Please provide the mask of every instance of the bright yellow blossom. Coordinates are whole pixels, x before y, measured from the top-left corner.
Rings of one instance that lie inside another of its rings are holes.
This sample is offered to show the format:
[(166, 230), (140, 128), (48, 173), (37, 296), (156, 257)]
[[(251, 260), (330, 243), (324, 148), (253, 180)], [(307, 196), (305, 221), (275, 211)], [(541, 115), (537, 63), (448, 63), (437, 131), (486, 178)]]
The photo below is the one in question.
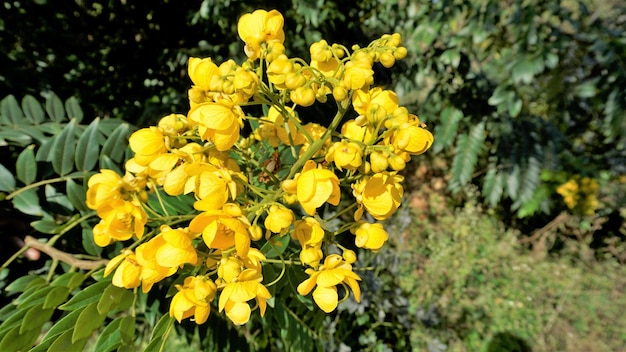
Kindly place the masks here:
[(382, 172), (372, 175), (374, 176), (364, 178), (352, 185), (354, 195), (358, 203), (361, 205), (355, 214), (355, 221), (359, 220), (363, 213), (363, 207), (377, 220), (384, 220), (389, 218), (397, 209), (400, 205), (403, 194), (403, 188), (401, 184), (404, 178), (394, 172)]
[(268, 11), (262, 10), (257, 10), (252, 13), (244, 14), (239, 20), (237, 28), (239, 36), (245, 43), (244, 51), (250, 60), (255, 60), (261, 56), (261, 43), (271, 43), (275, 42), (284, 43), (284, 33), (283, 29), (284, 19), (281, 13), (275, 10)]
[(220, 311), (225, 311), (228, 318), (236, 325), (242, 325), (249, 321), (251, 310), (248, 300), (256, 299), (259, 309), (260, 315), (264, 316), (267, 304), (266, 300), (272, 297), (269, 291), (261, 282), (263, 278), (258, 270), (251, 269), (246, 269), (232, 282), (226, 284), (220, 294), (218, 305)]
[(99, 173), (92, 176), (88, 182), (88, 189), (86, 195), (86, 204), (90, 209), (97, 210), (102, 205), (110, 201), (123, 198), (121, 191), (123, 182), (122, 177), (113, 170), (103, 169)]
[(235, 246), (237, 253), (240, 257), (246, 257), (250, 248), (251, 239), (248, 229), (250, 225), (245, 217), (243, 217), (241, 209), (236, 204), (228, 203), (220, 210), (208, 210), (196, 216), (191, 222), (189, 226), (190, 230), (195, 233), (202, 233), (202, 237), (206, 245), (210, 248), (222, 250), (226, 250)]
[(310, 160), (305, 163), (301, 173), (297, 174), (293, 180), (288, 180), (283, 182), (283, 189), (290, 193), (295, 193), (298, 201), (308, 215), (314, 215), (320, 206), (327, 202), (333, 205), (339, 204), (340, 197), (339, 180), (337, 176), (331, 171), (317, 166), (314, 161)]
[(169, 315), (175, 318), (180, 323), (182, 320), (193, 316), (197, 325), (203, 324), (207, 320), (210, 313), (211, 306), (211, 302), (215, 297), (217, 289), (216, 285), (209, 279), (203, 276), (186, 277), (183, 285), (174, 285), (179, 290), (174, 296), (170, 305)]
[(351, 170), (356, 170), (362, 165), (363, 159), (363, 149), (358, 143), (343, 141), (334, 143), (327, 153), (325, 158), (327, 162), (333, 162), (340, 171), (344, 169)]
[(305, 272), (311, 276), (301, 283), (297, 289), (299, 294), (306, 295), (315, 287), (313, 294), (313, 298), (316, 303), (324, 312), (329, 313), (333, 311), (338, 305), (338, 295), (336, 285), (341, 284), (345, 284), (352, 289), (356, 301), (360, 303), (360, 288), (357, 281), (361, 278), (352, 271), (352, 266), (345, 261), (340, 255), (335, 254), (331, 254), (324, 259), (324, 264), (320, 266), (318, 270), (308, 269)]
[(218, 103), (209, 102), (198, 104), (189, 111), (188, 116), (189, 121), (198, 125), (200, 136), (203, 140), (207, 140), (213, 143), (218, 151), (223, 151), (230, 149), (239, 138), (240, 128), (242, 124), (243, 113), (239, 107), (234, 105), (230, 106), (225, 103)]
[(388, 239), (389, 235), (388, 234), (380, 223), (370, 223), (362, 222), (355, 228), (351, 229), (351, 231), (355, 236), (355, 243), (357, 247), (373, 250), (379, 250)]
[(124, 241), (130, 239), (133, 235), (140, 239), (143, 235), (144, 231), (144, 227), (147, 221), (147, 215), (142, 208), (131, 202), (119, 199), (115, 199), (103, 204), (97, 209), (97, 213), (101, 220), (93, 229), (95, 243), (99, 246), (104, 247), (115, 241)]
[(104, 276), (108, 276), (114, 269), (115, 271), (112, 281), (112, 285), (119, 287), (130, 289), (138, 287), (141, 283), (140, 279), (142, 270), (142, 267), (137, 263), (135, 255), (131, 250), (124, 250), (121, 254), (112, 259), (107, 265), (105, 269)]
[(269, 207), (268, 214), (264, 222), (265, 227), (269, 230), (274, 233), (284, 233), (294, 221), (294, 215), (292, 210), (280, 205), (274, 204)]

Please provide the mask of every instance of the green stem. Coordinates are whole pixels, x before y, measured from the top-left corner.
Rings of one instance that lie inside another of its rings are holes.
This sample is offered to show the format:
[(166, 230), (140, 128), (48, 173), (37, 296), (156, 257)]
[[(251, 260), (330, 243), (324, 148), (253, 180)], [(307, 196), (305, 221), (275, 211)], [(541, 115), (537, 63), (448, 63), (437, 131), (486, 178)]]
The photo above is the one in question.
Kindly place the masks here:
[(71, 176), (66, 176), (50, 179), (39, 181), (25, 186), (8, 195), (5, 199), (9, 200), (26, 191), (35, 188), (39, 187), (43, 185), (66, 181), (70, 179), (75, 179), (84, 178), (86, 175), (75, 175)]

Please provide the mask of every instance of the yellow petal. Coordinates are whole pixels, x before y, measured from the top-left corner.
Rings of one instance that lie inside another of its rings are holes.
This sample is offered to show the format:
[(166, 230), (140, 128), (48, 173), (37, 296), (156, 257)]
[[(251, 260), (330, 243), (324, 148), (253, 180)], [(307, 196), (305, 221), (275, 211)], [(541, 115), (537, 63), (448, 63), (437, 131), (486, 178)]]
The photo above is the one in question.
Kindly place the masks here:
[(330, 287), (317, 287), (313, 293), (313, 297), (316, 303), (324, 312), (329, 313), (333, 311), (337, 307), (338, 301), (338, 296), (336, 286)]

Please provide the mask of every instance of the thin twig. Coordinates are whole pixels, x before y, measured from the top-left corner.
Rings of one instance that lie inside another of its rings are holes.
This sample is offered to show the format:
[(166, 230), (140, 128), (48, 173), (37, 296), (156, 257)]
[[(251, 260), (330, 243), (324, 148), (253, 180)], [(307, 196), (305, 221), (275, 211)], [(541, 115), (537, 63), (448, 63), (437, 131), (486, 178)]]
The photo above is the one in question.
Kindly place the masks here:
[(25, 246), (28, 247), (34, 248), (48, 255), (53, 258), (71, 265), (72, 266), (80, 269), (91, 270), (106, 265), (109, 261), (104, 259), (100, 260), (82, 260), (77, 258), (72, 254), (64, 252), (53, 247), (45, 243), (40, 242), (35, 238), (30, 236), (26, 236), (25, 241)]

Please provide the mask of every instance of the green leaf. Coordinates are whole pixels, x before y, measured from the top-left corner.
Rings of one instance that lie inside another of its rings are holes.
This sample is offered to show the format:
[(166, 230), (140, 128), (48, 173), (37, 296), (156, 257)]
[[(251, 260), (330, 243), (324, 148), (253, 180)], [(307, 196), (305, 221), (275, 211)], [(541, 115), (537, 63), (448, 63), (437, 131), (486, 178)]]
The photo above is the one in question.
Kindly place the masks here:
[(62, 227), (62, 226), (58, 224), (53, 220), (48, 218), (43, 219), (31, 222), (30, 225), (36, 230), (41, 233), (50, 234), (55, 234), (59, 232)]
[(97, 302), (100, 298), (105, 288), (112, 283), (108, 280), (97, 282), (87, 287), (79, 292), (66, 303), (59, 307), (59, 309), (64, 310), (74, 310), (78, 308), (84, 307), (90, 304)]
[(48, 347), (56, 340), (58, 336), (64, 333), (69, 333), (70, 342), (71, 344), (71, 336), (73, 328), (80, 314), (82, 313), (83, 309), (78, 309), (65, 316), (55, 323), (46, 334), (43, 338), (41, 343), (34, 349), (30, 352), (48, 351)]
[(102, 169), (109, 169), (114, 171), (119, 174), (123, 174), (118, 165), (108, 156), (101, 153), (100, 158), (99, 168)]
[(61, 304), (61, 303), (65, 302), (70, 293), (70, 289), (66, 287), (54, 287), (46, 296), (43, 306), (44, 309), (51, 308), (55, 308)]
[(528, 60), (524, 58), (521, 58), (513, 65), (512, 70), (512, 78), (515, 83), (519, 83), (530, 84), (532, 81), (537, 70), (536, 64), (532, 61)]
[(285, 235), (281, 236), (277, 236), (272, 238), (262, 246), (261, 251), (268, 258), (273, 258), (277, 257), (283, 253), (287, 249), (290, 240), (290, 236)]
[(446, 148), (452, 145), (457, 133), (459, 122), (464, 118), (463, 112), (453, 107), (446, 107), (441, 114), (441, 123), (435, 129), (433, 152), (437, 153)]
[(15, 189), (15, 179), (12, 173), (1, 164), (0, 165), (0, 191), (9, 192), (14, 191)]
[(56, 287), (66, 287), (71, 290), (80, 286), (86, 277), (86, 275), (82, 273), (76, 272), (69, 272), (61, 275), (54, 280), (50, 285)]
[(133, 301), (134, 295), (130, 290), (112, 285), (109, 285), (105, 290), (97, 305), (97, 309), (100, 314), (106, 314), (111, 311), (122, 310), (129, 308)]
[(483, 184), (483, 194), (488, 204), (493, 207), (497, 205), (500, 200), (502, 196), (504, 187), (502, 174), (497, 172), (495, 164), (491, 164), (484, 179)]
[(512, 94), (514, 95), (510, 96), (508, 101), (507, 102), (507, 108), (511, 117), (516, 117), (520, 114), (522, 107), (522, 101), (520, 97), (515, 94)]
[(40, 333), (37, 329), (26, 331), (22, 334), (19, 333), (20, 327), (15, 327), (6, 334), (0, 343), (0, 351), (20, 351), (28, 348), (32, 346), (35, 342)]
[(71, 179), (67, 179), (66, 184), (66, 189), (67, 197), (74, 207), (81, 212), (86, 212), (90, 210), (86, 205), (86, 191), (84, 186), (77, 183)]
[(30, 145), (23, 150), (19, 155), (16, 162), (16, 175), (17, 179), (21, 181), (26, 185), (30, 184), (35, 181), (37, 174), (37, 163), (35, 159), (34, 145)]
[(97, 308), (98, 302), (93, 302), (86, 307), (81, 313), (78, 318), (75, 325), (74, 330), (72, 337), (72, 344), (80, 340), (87, 338), (97, 329), (102, 326), (106, 317), (106, 314), (102, 314), (98, 312)]
[(152, 332), (151, 340), (155, 340), (154, 339), (163, 335), (167, 332), (173, 323), (175, 319), (166, 314), (161, 317)]
[(81, 224), (82, 228), (82, 243), (83, 247), (89, 255), (95, 256), (99, 256), (102, 254), (103, 248), (97, 245), (94, 238), (92, 229), (90, 225), (84, 223)]
[(15, 301), (19, 309), (23, 309), (44, 303), (47, 295), (54, 287), (48, 286), (43, 287), (35, 287), (26, 291), (19, 297)]
[(62, 101), (55, 93), (49, 93), (51, 94), (47, 97), (45, 105), (47, 113), (52, 120), (58, 123), (62, 122), (65, 118), (65, 113)]
[(34, 124), (38, 124), (42, 123), (45, 119), (45, 115), (42, 106), (36, 98), (31, 95), (25, 95), (22, 100), (22, 109), (26, 117), (30, 122)]
[[(33, 142), (33, 138), (28, 134), (23, 131), (14, 129), (7, 129), (5, 130), (0, 130), (0, 145), (15, 144), (23, 147)], [(13, 143), (8, 143), (7, 141), (11, 142)]]
[(528, 217), (534, 214), (542, 208), (542, 204), (548, 200), (551, 196), (551, 192), (548, 186), (544, 185), (540, 185), (540, 186), (536, 188), (531, 199), (522, 203), (518, 210), (516, 215), (520, 218)]
[(76, 120), (73, 119), (66, 125), (59, 135), (55, 136), (55, 141), (52, 146), (51, 155), (51, 160), (54, 171), (63, 176), (69, 173), (73, 170), (74, 166), (75, 140), (75, 134)]
[(22, 111), (14, 95), (9, 95), (0, 102), (0, 113), (3, 119), (7, 125), (13, 125), (15, 126), (24, 123), (24, 116)]
[(13, 206), (20, 211), (25, 214), (36, 216), (43, 216), (44, 212), (40, 205), (39, 198), (35, 189), (29, 189), (15, 196), (12, 200)]
[(53, 147), (56, 142), (56, 137), (58, 136), (56, 136), (49, 139), (42, 144), (38, 149), (36, 155), (36, 160), (39, 161), (51, 161), (53, 156)]
[(87, 338), (79, 340), (73, 340), (73, 333), (71, 330), (65, 332), (59, 336), (49, 348), (47, 352), (82, 352), (88, 340)]
[(457, 191), (462, 186), (470, 182), (471, 181), (478, 158), (486, 148), (484, 142), (486, 136), (484, 127), (484, 123), (479, 123), (473, 127), (468, 135), (461, 135), (458, 139), (456, 146), (455, 155), (452, 164), (452, 179), (449, 186), (450, 190)]
[(98, 339), (95, 346), (94, 352), (102, 352), (111, 351), (123, 345), (130, 345), (134, 342), (135, 332), (135, 318), (131, 316), (126, 316), (124, 317), (119, 317), (115, 319), (109, 324), (105, 328), (99, 335)]
[(88, 126), (80, 137), (76, 146), (75, 161), (77, 169), (81, 171), (88, 171), (93, 169), (98, 162), (99, 148), (99, 143), (97, 143), (99, 133), (98, 126), (100, 119), (96, 118)]
[(447, 65), (449, 65), (456, 69), (458, 66), (460, 62), (460, 52), (456, 49), (448, 49), (442, 53), (440, 58), (441, 62)]
[(67, 113), (67, 117), (70, 119), (76, 119), (77, 122), (81, 122), (83, 118), (84, 115), (77, 98), (73, 96), (66, 100), (65, 105), (65, 109)]
[(30, 330), (34, 330), (39, 333), (44, 323), (48, 322), (52, 316), (54, 308), (43, 309), (43, 304), (38, 304), (38, 305), (31, 307), (27, 312), (22, 321), (19, 332), (21, 335)]
[(6, 291), (11, 293), (22, 292), (33, 285), (41, 285), (45, 283), (45, 279), (39, 276), (33, 275), (24, 276), (19, 278), (15, 280), (5, 288)]
[(106, 155), (114, 161), (119, 163), (123, 161), (125, 150), (128, 143), (128, 135), (130, 131), (129, 125), (127, 123), (123, 123), (118, 126), (108, 137), (106, 141), (101, 150), (101, 155)]
[(590, 98), (595, 96), (597, 91), (596, 84), (598, 80), (599, 79), (592, 79), (584, 82), (578, 85), (574, 88), (574, 94), (579, 97), (582, 98)]

